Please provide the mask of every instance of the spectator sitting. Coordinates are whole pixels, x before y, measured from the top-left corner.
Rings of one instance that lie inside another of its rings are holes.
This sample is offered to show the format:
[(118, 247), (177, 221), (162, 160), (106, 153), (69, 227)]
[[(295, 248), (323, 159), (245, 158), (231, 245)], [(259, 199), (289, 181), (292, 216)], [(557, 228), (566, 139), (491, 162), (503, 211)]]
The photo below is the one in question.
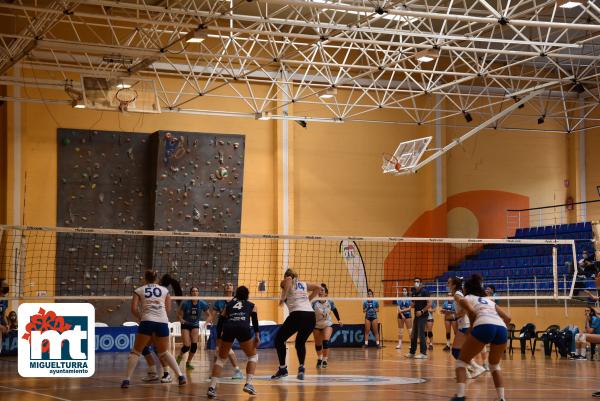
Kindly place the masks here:
[(578, 273), (585, 276), (589, 278), (592, 277), (593, 279), (598, 272), (595, 265), (594, 256), (589, 254), (588, 250), (584, 250), (582, 254), (582, 258), (578, 262)]
[(18, 330), (18, 326), (17, 315), (16, 311), (11, 311), (8, 315), (7, 321), (8, 323), (8, 330), (10, 331), (14, 330)]

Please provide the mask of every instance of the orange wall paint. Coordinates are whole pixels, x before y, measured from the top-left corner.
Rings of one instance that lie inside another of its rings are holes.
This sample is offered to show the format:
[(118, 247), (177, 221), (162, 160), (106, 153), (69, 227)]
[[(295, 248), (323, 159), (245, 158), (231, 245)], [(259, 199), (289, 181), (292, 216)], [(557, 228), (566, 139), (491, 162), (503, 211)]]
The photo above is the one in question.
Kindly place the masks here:
[[(478, 238), (503, 238), (505, 233), (505, 210), (509, 208), (527, 208), (529, 203), (528, 198), (517, 194), (500, 191), (483, 190), (457, 194), (449, 197), (445, 203), (419, 216), (403, 235), (407, 237), (442, 238), (447, 236), (447, 227), (444, 223), (449, 212), (456, 208), (465, 208), (472, 212), (477, 219), (479, 228)], [(466, 256), (475, 252), (480, 246), (456, 247), (449, 244), (418, 244), (398, 243), (389, 254), (384, 263), (384, 291), (387, 296), (396, 296), (396, 282), (400, 285), (410, 285), (410, 281), (416, 276), (426, 279), (431, 279), (447, 271), (449, 265), (455, 264)]]

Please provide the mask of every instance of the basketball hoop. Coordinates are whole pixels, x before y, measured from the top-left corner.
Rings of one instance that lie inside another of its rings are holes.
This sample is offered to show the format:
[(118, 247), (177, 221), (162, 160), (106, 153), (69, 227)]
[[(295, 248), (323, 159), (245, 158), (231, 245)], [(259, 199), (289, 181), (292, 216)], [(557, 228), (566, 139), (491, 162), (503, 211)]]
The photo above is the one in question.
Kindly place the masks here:
[(395, 156), (388, 153), (383, 153), (382, 156), (383, 161), (382, 166), (383, 173), (388, 173), (392, 172), (395, 173), (399, 173), (402, 168), (402, 164), (400, 162)]
[(115, 94), (115, 98), (119, 103), (118, 107), (119, 111), (124, 112), (128, 111), (128, 106), (132, 103), (137, 99), (138, 95), (137, 91), (134, 89), (126, 87), (128, 88), (122, 88), (118, 90)]

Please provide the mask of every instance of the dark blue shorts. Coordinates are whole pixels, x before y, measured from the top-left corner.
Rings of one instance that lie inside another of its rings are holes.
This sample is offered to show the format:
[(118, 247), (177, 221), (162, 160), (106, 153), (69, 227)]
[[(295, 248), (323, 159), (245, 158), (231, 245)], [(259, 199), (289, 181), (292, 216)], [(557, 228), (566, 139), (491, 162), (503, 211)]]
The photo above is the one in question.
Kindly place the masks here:
[(464, 334), (466, 334), (469, 329), (470, 328), (460, 328), (459, 331)]
[(371, 322), (372, 322), (377, 319), (377, 316), (365, 316), (365, 320), (367, 320)]
[(193, 324), (183, 323), (181, 327), (183, 329), (181, 330), (186, 330), (191, 331), (195, 329), (199, 329), (199, 323)]
[(164, 323), (149, 321), (141, 321), (138, 329), (138, 333), (141, 334), (150, 336), (154, 335), (157, 337), (168, 337), (170, 334), (168, 323)]
[(490, 324), (484, 324), (473, 327), (471, 334), (474, 338), (481, 342), (485, 344), (492, 344), (496, 345), (505, 344), (508, 338), (508, 332), (506, 327), (498, 325)]
[(235, 324), (227, 323), (223, 325), (223, 329), (220, 339), (224, 342), (233, 343), (237, 339), (239, 343), (242, 343), (250, 340), (254, 338), (255, 334), (251, 328), (246, 324)]

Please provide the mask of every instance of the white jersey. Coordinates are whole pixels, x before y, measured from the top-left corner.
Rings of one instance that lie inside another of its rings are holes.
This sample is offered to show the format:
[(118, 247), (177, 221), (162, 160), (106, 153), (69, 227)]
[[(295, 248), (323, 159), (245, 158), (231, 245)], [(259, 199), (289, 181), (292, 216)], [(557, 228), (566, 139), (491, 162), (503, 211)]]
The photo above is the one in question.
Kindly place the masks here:
[(467, 295), (465, 299), (471, 307), (475, 313), (476, 317), (473, 327), (480, 325), (489, 324), (506, 327), (506, 324), (498, 314), (496, 310), (496, 304), (491, 298), (485, 297), (480, 297), (472, 295)]
[(330, 314), (335, 307), (332, 301), (326, 300), (325, 302), (317, 301), (313, 302), (312, 306), (315, 312), (316, 322), (316, 329), (323, 329), (327, 327), (331, 327), (333, 324)]
[(165, 306), (168, 289), (162, 286), (155, 284), (148, 284), (138, 288), (134, 292), (139, 296), (142, 310), (142, 314), (141, 321), (149, 321), (163, 323), (169, 323)]
[(285, 302), (287, 306), (290, 313), (297, 311), (308, 311), (313, 312), (313, 310), (309, 299), (308, 292), (307, 283), (299, 281), (296, 279), (294, 279), (290, 288), (286, 294)]
[[(457, 320), (457, 325), (459, 330), (462, 329), (468, 329), (470, 326), (470, 321), (468, 316), (460, 304), (461, 303), (455, 302), (455, 306), (457, 315), (464, 313), (463, 317), (458, 317)], [(464, 294), (460, 291), (456, 291), (455, 295), (457, 295), (462, 298), (464, 298)]]

